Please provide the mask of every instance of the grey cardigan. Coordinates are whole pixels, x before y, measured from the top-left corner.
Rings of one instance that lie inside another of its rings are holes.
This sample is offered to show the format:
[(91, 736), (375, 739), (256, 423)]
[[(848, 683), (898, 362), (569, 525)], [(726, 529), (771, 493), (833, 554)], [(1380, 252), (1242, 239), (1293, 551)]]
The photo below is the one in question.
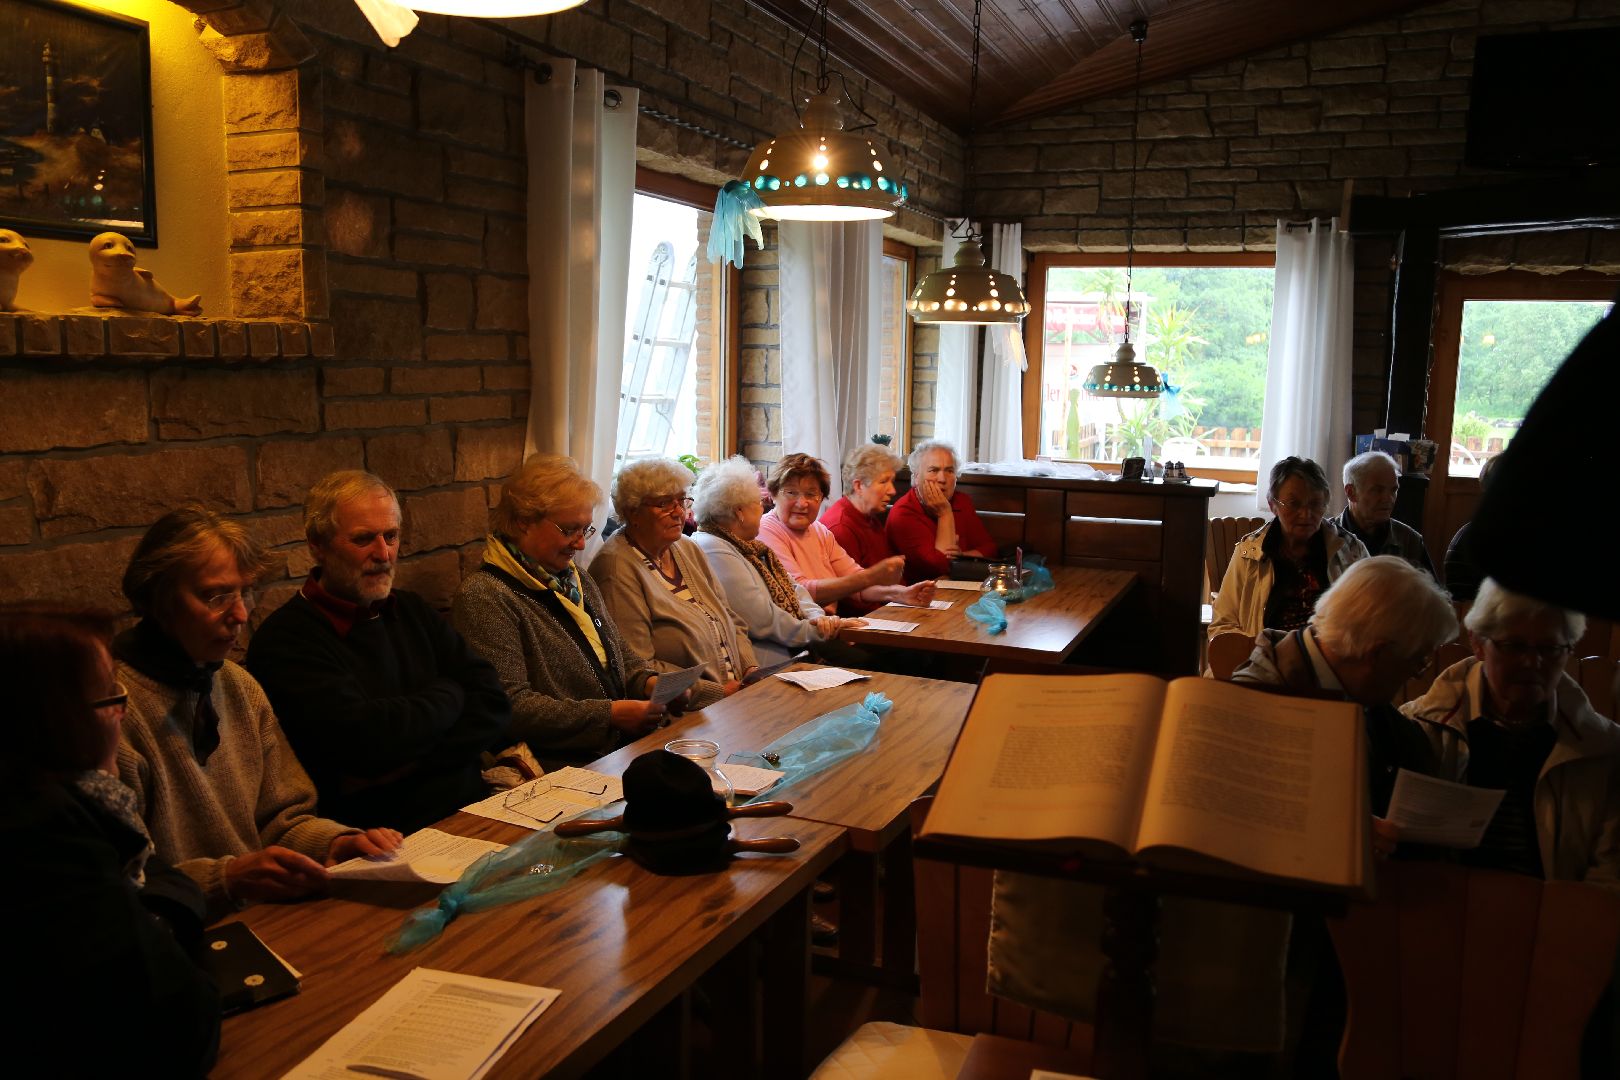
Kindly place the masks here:
[(512, 704), (512, 734), (528, 742), (538, 756), (588, 761), (615, 748), (616, 737), (609, 720), (612, 700), (646, 698), (646, 679), (655, 673), (646, 663), (626, 650), (601, 595), (588, 574), (579, 575), (585, 611), (593, 617), (607, 657), (606, 667), (599, 669), (582, 633), (553, 597), (541, 597), (501, 573), (482, 570), (466, 577), (453, 603), (452, 620), (473, 650), (492, 663)]
[(732, 609), (742, 617), (759, 663), (769, 666), (786, 660), (795, 654), (826, 639), (811, 621), (825, 614), (801, 583), (794, 581), (794, 590), (805, 617), (797, 619), (775, 604), (762, 576), (737, 548), (722, 538), (709, 533), (699, 532), (692, 537), (693, 542), (702, 549), (713, 573)]
[[(592, 560), (589, 569), (629, 652), (646, 658), (657, 671), (672, 671), (700, 664), (705, 668), (693, 691), (692, 708), (700, 708), (721, 699), (724, 676), (709, 619), (692, 604), (677, 598), (620, 531), (603, 544)], [(714, 628), (719, 629), (738, 679), (757, 663), (743, 619), (728, 605), (700, 548), (683, 536), (670, 549), (682, 578), (700, 604), (715, 616)]]

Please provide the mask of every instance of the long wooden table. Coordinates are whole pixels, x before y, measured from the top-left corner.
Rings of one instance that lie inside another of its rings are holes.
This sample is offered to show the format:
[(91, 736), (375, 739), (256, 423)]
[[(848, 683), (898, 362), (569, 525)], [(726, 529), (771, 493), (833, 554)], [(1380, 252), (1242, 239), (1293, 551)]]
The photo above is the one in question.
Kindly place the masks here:
[(1051, 663), (1063, 662), (1096, 628), (1099, 623), (1130, 591), (1138, 578), (1132, 571), (1053, 566), (1054, 589), (1006, 607), (1008, 626), (1003, 633), (992, 636), (983, 625), (967, 617), (966, 608), (979, 599), (979, 593), (941, 589), (936, 598), (953, 604), (949, 610), (941, 610), (887, 606), (873, 613), (873, 617), (919, 623), (914, 630), (904, 633), (865, 629), (846, 629), (841, 636), (853, 644)]
[[(654, 876), (623, 856), (605, 859), (551, 894), (458, 918), (434, 941), (405, 956), (386, 956), (383, 945), (412, 907), (432, 901), (437, 889), (371, 885), (354, 888), (353, 894), (293, 905), (258, 905), (240, 917), (304, 976), (300, 994), (226, 1020), (215, 1077), (280, 1077), (415, 967), (421, 966), (557, 988), (563, 992), (496, 1064), (490, 1077), (578, 1076), (648, 1023), (679, 1008), (691, 983), (748, 941), (766, 950), (762, 1029), (768, 1033), (753, 1067), (743, 1031), (737, 1031), (736, 1072), (767, 1076), (802, 1076), (809, 953), (809, 887), (845, 850), (842, 828), (805, 819), (739, 819), (734, 834), (743, 837), (786, 835), (800, 839), (800, 851), (787, 856), (741, 855), (722, 873), (680, 877)], [(438, 826), (446, 831), (510, 842), (529, 834), (523, 829), (459, 813)], [(684, 1025), (676, 1018), (666, 1029), (677, 1039)]]
[(913, 969), (915, 931), (907, 808), (937, 783), (974, 695), (973, 685), (873, 672), (868, 679), (812, 693), (771, 677), (594, 762), (589, 768), (619, 776), (634, 758), (675, 738), (707, 738), (720, 745), (720, 768), (729, 754), (758, 750), (817, 716), (863, 699), (870, 692), (882, 692), (895, 703), (869, 747), (861, 754), (795, 785), (781, 797), (793, 804), (793, 817), (835, 825), (846, 830), (850, 853), (840, 878), (843, 913), (840, 931), (840, 958), (857, 967), (871, 963), (876, 954), (876, 892), (879, 861), (886, 877), (883, 962), (887, 972), (909, 976)]

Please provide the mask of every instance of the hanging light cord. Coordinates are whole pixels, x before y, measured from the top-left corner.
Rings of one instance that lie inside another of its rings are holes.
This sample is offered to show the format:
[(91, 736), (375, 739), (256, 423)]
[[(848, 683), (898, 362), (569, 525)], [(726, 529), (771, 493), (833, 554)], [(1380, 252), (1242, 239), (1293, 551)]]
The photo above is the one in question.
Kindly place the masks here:
[(964, 211), (960, 226), (963, 231), (959, 237), (954, 229), (952, 235), (960, 239), (980, 241), (983, 235), (973, 231), (971, 215), (975, 156), (974, 149), (974, 140), (976, 133), (976, 111), (980, 65), (982, 0), (975, 0), (973, 14), (973, 40), (971, 66), (970, 95), (965, 156)]
[(1130, 32), (1138, 47), (1135, 69), (1131, 149), (1131, 179), (1127, 241), (1127, 280), (1125, 300), (1124, 343), (1129, 345), (1131, 329), (1132, 299), (1132, 280), (1134, 264), (1134, 234), (1136, 223), (1136, 199), (1138, 166), (1137, 147), (1140, 106), (1140, 91), (1144, 44), (1147, 32), (1147, 21), (1143, 19), (1130, 24)]

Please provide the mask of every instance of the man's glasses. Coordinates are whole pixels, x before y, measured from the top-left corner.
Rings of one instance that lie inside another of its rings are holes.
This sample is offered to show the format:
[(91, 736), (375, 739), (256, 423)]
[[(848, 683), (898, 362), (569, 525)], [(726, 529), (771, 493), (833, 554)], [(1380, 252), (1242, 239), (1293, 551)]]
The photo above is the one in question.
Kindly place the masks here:
[(1492, 638), (1488, 639), (1503, 655), (1515, 660), (1521, 660), (1533, 658), (1540, 662), (1549, 663), (1561, 659), (1573, 651), (1573, 645), (1569, 643), (1537, 644), (1514, 640), (1502, 640)]
[(247, 611), (251, 611), (255, 604), (255, 592), (250, 588), (221, 590), (202, 595), (199, 599), (212, 615), (220, 615), (232, 610), (239, 601)]
[(126, 687), (121, 683), (115, 682), (115, 693), (110, 696), (89, 702), (91, 709), (116, 708), (126, 708), (129, 693)]
[(659, 512), (668, 512), (678, 507), (683, 513), (693, 505), (694, 501), (691, 497), (676, 495), (646, 500), (643, 505)]
[(546, 518), (560, 534), (564, 539), (572, 543), (589, 539), (597, 533), (597, 527), (593, 524), (588, 523), (581, 526), (565, 529), (550, 519)]

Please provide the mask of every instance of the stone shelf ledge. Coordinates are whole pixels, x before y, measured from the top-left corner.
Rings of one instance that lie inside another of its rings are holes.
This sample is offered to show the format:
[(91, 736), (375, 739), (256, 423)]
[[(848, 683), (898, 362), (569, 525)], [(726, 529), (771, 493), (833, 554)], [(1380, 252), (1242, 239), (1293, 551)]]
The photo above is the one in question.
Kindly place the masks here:
[(329, 358), (335, 354), (333, 329), (329, 322), (198, 317), (176, 317), (85, 309), (63, 314), (31, 313), (0, 313), (0, 362), (15, 359), (58, 359), (158, 363), (206, 360), (252, 363), (266, 363), (307, 358)]

